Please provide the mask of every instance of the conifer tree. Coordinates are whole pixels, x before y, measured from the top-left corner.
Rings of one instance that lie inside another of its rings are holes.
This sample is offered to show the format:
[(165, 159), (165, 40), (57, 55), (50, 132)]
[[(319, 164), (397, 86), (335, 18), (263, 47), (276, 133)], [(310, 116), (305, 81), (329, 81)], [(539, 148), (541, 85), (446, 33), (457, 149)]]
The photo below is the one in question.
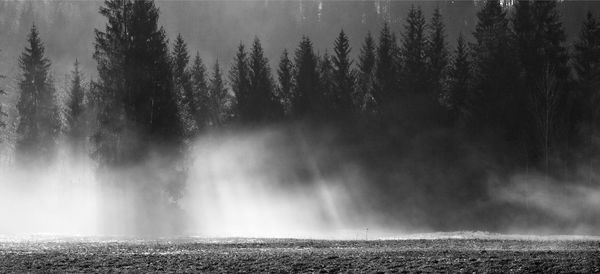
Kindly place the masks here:
[(249, 102), (250, 98), (249, 91), (250, 87), (248, 57), (244, 46), (241, 42), (240, 44), (234, 60), (234, 63), (229, 73), (229, 81), (236, 100), (236, 114), (239, 120), (243, 120), (250, 116)]
[(561, 21), (556, 1), (528, 1), (522, 0), (517, 2), (515, 9), (515, 16), (513, 16), (513, 24), (520, 60), (525, 74), (525, 78), (531, 81), (535, 81), (542, 75), (546, 73), (544, 63), (549, 62), (549, 64), (557, 74), (557, 78), (565, 78), (568, 72), (567, 65), (568, 57), (567, 50), (564, 44), (566, 40), (566, 36)]
[(223, 80), (220, 66), (218, 60), (217, 60), (214, 65), (212, 77), (210, 83), (209, 108), (210, 123), (213, 127), (217, 127), (223, 125), (227, 121), (229, 114), (229, 108), (231, 99), (229, 94), (226, 88)]
[(386, 22), (380, 32), (378, 46), (376, 52), (375, 76), (373, 97), (378, 105), (382, 106), (387, 102), (393, 101), (397, 97), (398, 87), (397, 75), (399, 70), (398, 65), (398, 48), (395, 37), (392, 33), (388, 24)]
[(85, 96), (85, 91), (81, 74), (79, 70), (79, 61), (76, 59), (72, 73), (71, 80), (71, 84), (69, 92), (69, 98), (67, 106), (68, 116), (67, 114), (68, 134), (69, 140), (71, 145), (75, 150), (77, 152), (81, 149), (85, 143), (86, 133), (86, 117), (84, 116), (85, 106), (84, 98)]
[(474, 113), (471, 117), (473, 126), (494, 129), (499, 135), (504, 135), (506, 139), (511, 139), (520, 134), (520, 127), (517, 125), (522, 117), (513, 112), (515, 105), (523, 100), (515, 100), (517, 87), (515, 79), (518, 79), (516, 55), (514, 51), (509, 24), (505, 11), (498, 0), (490, 0), (485, 2), (484, 7), (477, 13), (478, 21), (474, 35), (476, 42), (471, 46), (473, 57), (474, 91), (470, 93), (471, 98), (467, 99), (473, 101)]
[(294, 79), (296, 85), (295, 96), (292, 103), (292, 107), (294, 115), (299, 116), (316, 115), (321, 109), (322, 104), (319, 89), (318, 59), (313, 50), (312, 42), (307, 36), (303, 36), (301, 41), (295, 53), (295, 59), (296, 73)]
[(181, 150), (183, 131), (178, 112), (176, 96), (172, 89), (172, 75), (165, 32), (158, 24), (159, 12), (153, 1), (107, 0), (100, 9), (100, 13), (107, 18), (108, 22), (104, 31), (96, 30), (95, 52), (94, 57), (98, 64), (98, 80), (97, 85), (100, 101), (98, 117), (99, 128), (93, 139), (96, 146), (95, 156), (103, 166), (119, 166), (138, 163), (146, 159), (152, 150), (161, 149), (164, 157), (177, 156)]
[[(3, 111), (3, 105), (2, 100), (0, 100), (0, 128), (5, 128), (7, 124), (6, 123), (4, 120), (4, 118), (8, 116), (6, 112)], [(7, 95), (6, 94), (4, 90), (0, 88), (0, 98), (2, 98), (3, 95)], [(5, 78), (5, 76), (1, 74), (0, 75), (0, 80), (6, 79)]]
[(280, 59), (278, 71), (279, 91), (278, 92), (287, 115), (291, 112), (291, 102), (293, 101), (294, 79), (294, 67), (292, 62), (289, 58), (289, 55), (287, 49), (284, 49)]
[(446, 70), (448, 63), (448, 52), (446, 40), (445, 28), (442, 16), (438, 7), (434, 11), (433, 16), (429, 25), (430, 32), (429, 33), (425, 54), (427, 57), (427, 73), (429, 77), (428, 81), (434, 98), (436, 98), (441, 95), (443, 87), (442, 84), (444, 82)]
[(198, 53), (196, 53), (191, 71), (192, 93), (190, 104), (191, 113), (196, 125), (197, 125), (199, 130), (203, 129), (208, 123), (208, 109), (209, 95), (208, 78), (205, 65), (204, 64)]
[(600, 110), (596, 107), (600, 101), (600, 21), (589, 11), (579, 35), (578, 41), (574, 45), (575, 52), (573, 57), (574, 79), (577, 84), (578, 93), (577, 104), (581, 106), (580, 115), (580, 119), (586, 124), (593, 124), (597, 127), (597, 121), (600, 121)]
[(370, 32), (368, 32), (363, 43), (358, 60), (358, 90), (355, 97), (355, 100), (360, 110), (370, 112), (375, 110), (373, 95), (373, 87), (375, 79), (375, 74), (376, 56), (375, 52), (376, 48), (375, 42)]
[(597, 107), (600, 102), (600, 21), (589, 11), (583, 24), (577, 41), (574, 46), (573, 61), (573, 79), (575, 83), (576, 92), (571, 93), (571, 101), (574, 106), (573, 108), (572, 123), (579, 129), (580, 139), (584, 146), (585, 152), (582, 156), (586, 157), (588, 161), (587, 166), (589, 171), (587, 178), (588, 183), (592, 181), (595, 168), (597, 165), (596, 157), (600, 147), (595, 137), (600, 129), (600, 109)]
[(426, 46), (425, 27), (425, 19), (420, 8), (416, 8), (412, 6), (409, 12), (406, 22), (402, 45), (400, 51), (402, 63), (400, 77), (402, 89), (405, 92), (412, 94), (425, 91), (429, 80), (427, 77), (427, 67), (425, 55)]
[(190, 138), (197, 134), (198, 130), (198, 126), (192, 113), (194, 107), (192, 102), (193, 94), (190, 71), (188, 70), (189, 56), (186, 43), (180, 33), (177, 35), (171, 56), (173, 79), (173, 85), (178, 107), (178, 113), (181, 120), (181, 123), (184, 129), (184, 135), (188, 138)]
[[(522, 104), (515, 104), (513, 110), (518, 116), (528, 118), (520, 124), (529, 140), (529, 158), (535, 160), (543, 155), (547, 160), (549, 143), (559, 140), (558, 131), (559, 127), (567, 133), (565, 138), (569, 139), (568, 135), (576, 129), (570, 125), (566, 93), (564, 89), (568, 73), (568, 55), (564, 43), (566, 39), (555, 1), (517, 1), (513, 18), (514, 36), (519, 59), (521, 76), (520, 80), (521, 90), (515, 97)], [(540, 122), (539, 116), (559, 116), (558, 112), (562, 112), (562, 119), (552, 119), (552, 126), (545, 123), (550, 119), (544, 119), (544, 123)], [(540, 106), (552, 101), (563, 101), (556, 106), (540, 108)], [(551, 88), (540, 88), (541, 83), (552, 83)], [(551, 72), (555, 75), (547, 75)]]
[(32, 27), (28, 36), (28, 44), (19, 58), (19, 65), (22, 72), (22, 77), (19, 83), (20, 96), (17, 104), (17, 108), (20, 119), (17, 129), (17, 140), (16, 147), (17, 157), (24, 163), (29, 163), (37, 160), (41, 162), (48, 159), (52, 156), (52, 152), (60, 126), (55, 95), (56, 92), (49, 74), (51, 63), (44, 55), (45, 49), (35, 25)]
[(334, 43), (334, 51), (335, 55), (332, 57), (332, 61), (334, 78), (334, 89), (333, 91), (334, 109), (338, 116), (349, 118), (353, 111), (353, 102), (352, 98), (355, 88), (355, 76), (351, 67), (353, 61), (351, 60), (350, 53), (351, 49), (349, 43), (349, 39), (342, 29)]
[(249, 80), (250, 85), (248, 106), (246, 107), (250, 110), (245, 120), (252, 122), (262, 122), (272, 120), (282, 116), (283, 114), (283, 110), (279, 102), (278, 98), (275, 97), (275, 88), (267, 58), (265, 56), (259, 39), (255, 38), (249, 60)]
[(336, 108), (338, 104), (335, 92), (335, 77), (333, 65), (331, 58), (326, 50), (325, 53), (319, 60), (318, 66), (319, 80), (319, 88), (320, 94), (319, 94), (321, 106), (319, 110), (328, 120), (340, 114)]
[(445, 102), (450, 111), (453, 121), (464, 121), (466, 117), (470, 114), (470, 111), (467, 99), (471, 88), (471, 73), (468, 48), (462, 34), (459, 34), (457, 45), (452, 62), (451, 63), (448, 75), (448, 92)]

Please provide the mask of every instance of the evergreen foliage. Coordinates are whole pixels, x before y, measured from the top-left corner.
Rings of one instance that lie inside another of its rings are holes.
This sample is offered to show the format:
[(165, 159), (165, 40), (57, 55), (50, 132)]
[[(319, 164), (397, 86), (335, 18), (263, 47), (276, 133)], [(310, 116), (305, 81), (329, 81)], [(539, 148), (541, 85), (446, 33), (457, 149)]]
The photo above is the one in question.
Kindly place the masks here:
[(20, 94), (17, 106), (18, 113), (20, 118), (17, 129), (17, 140), (16, 147), (17, 155), (22, 163), (27, 164), (35, 162), (43, 163), (52, 157), (53, 152), (60, 126), (58, 108), (56, 102), (56, 91), (53, 85), (52, 79), (49, 74), (51, 63), (44, 55), (45, 49), (35, 25), (32, 27), (28, 36), (28, 44), (19, 58), (19, 65), (22, 72), (22, 76), (19, 85), (19, 90)]

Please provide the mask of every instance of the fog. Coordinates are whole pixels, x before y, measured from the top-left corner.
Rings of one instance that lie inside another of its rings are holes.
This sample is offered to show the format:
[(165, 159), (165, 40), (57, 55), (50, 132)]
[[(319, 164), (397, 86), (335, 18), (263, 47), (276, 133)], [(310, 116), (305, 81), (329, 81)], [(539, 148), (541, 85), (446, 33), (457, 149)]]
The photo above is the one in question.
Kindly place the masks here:
[[(190, 147), (184, 168), (187, 175), (180, 199), (174, 200), (168, 193), (169, 185), (159, 176), (169, 176), (159, 172), (162, 159), (157, 157), (137, 166), (117, 171), (105, 171), (102, 175), (93, 160), (81, 155), (70, 156), (63, 148), (56, 161), (36, 169), (5, 165), (1, 169), (0, 193), (0, 235), (38, 235), (140, 237), (192, 236), (209, 237), (249, 237), (367, 239), (387, 237), (406, 237), (415, 233), (446, 231), (488, 231), (507, 234), (568, 235), (598, 235), (600, 210), (600, 187), (583, 183), (561, 182), (536, 174), (516, 174), (500, 177), (492, 173), (486, 174), (487, 183), (482, 183), (484, 193), (479, 193), (476, 188), (465, 190), (465, 183), (450, 183), (453, 175), (448, 175), (445, 166), (420, 166), (433, 178), (449, 177), (447, 181), (424, 182), (424, 178), (411, 178), (415, 172), (409, 164), (400, 164), (382, 174), (362, 162), (356, 155), (364, 155), (366, 148), (354, 148), (350, 154), (340, 135), (333, 130), (307, 131), (302, 127), (285, 126), (250, 130), (230, 130), (211, 133), (199, 138)], [(415, 162), (415, 155), (406, 154), (404, 161)], [(111, 183), (102, 182), (110, 172)]]

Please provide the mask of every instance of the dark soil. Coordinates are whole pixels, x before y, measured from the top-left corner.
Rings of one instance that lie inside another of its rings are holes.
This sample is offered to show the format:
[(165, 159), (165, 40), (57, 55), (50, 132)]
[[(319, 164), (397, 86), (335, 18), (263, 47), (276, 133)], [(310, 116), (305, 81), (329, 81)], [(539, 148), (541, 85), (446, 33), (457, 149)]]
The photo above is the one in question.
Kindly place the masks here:
[(538, 240), (534, 241), (514, 240), (450, 239), (424, 240), (362, 241), (325, 241), (303, 240), (222, 239), (216, 240), (187, 238), (183, 239), (144, 240), (68, 239), (24, 240), (0, 240), (0, 272), (197, 272), (240, 272), (244, 273), (269, 272), (314, 272), (325, 273), (348, 272), (427, 272), (510, 273), (600, 273), (600, 242), (579, 240)]

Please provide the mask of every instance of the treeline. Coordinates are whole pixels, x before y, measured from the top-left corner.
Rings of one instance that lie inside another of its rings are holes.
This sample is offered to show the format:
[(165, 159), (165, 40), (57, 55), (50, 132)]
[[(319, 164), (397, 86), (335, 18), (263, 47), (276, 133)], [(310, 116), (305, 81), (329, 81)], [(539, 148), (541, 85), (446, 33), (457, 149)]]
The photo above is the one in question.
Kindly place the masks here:
[(351, 59), (350, 37), (342, 30), (333, 41), (332, 49), (318, 54), (308, 36), (302, 37), (296, 49), (283, 49), (278, 68), (271, 69), (258, 37), (248, 45), (241, 41), (228, 71), (222, 70), (223, 59), (207, 67), (198, 53), (192, 54), (180, 34), (170, 48), (165, 31), (158, 24), (159, 11), (153, 1), (107, 0), (99, 11), (108, 20), (104, 29), (95, 30), (94, 57), (97, 63), (98, 78), (85, 83), (75, 62), (67, 107), (59, 108), (53, 81), (49, 75), (50, 61), (44, 57), (44, 47), (35, 26), (30, 31), (27, 46), (19, 59), (22, 74), (18, 104), (17, 155), (29, 162), (48, 158), (62, 131), (76, 148), (87, 151), (104, 167), (122, 167), (137, 164), (156, 153), (168, 158), (177, 159), (190, 141), (208, 130), (228, 125), (252, 127), (276, 123), (303, 122), (337, 127), (370, 128), (372, 134), (381, 134), (393, 139), (397, 131), (423, 131), (433, 128), (462, 133), (469, 138), (483, 140), (503, 151), (513, 164), (550, 172), (554, 168), (593, 159), (598, 128), (598, 78), (600, 74), (600, 21), (590, 13), (582, 27), (574, 47), (568, 46), (556, 1), (517, 1), (509, 11), (499, 1), (487, 0), (478, 14), (478, 23), (474, 33), (460, 35), (454, 49), (449, 49), (442, 14), (436, 9), (428, 19), (418, 6), (409, 9), (403, 32), (397, 35), (385, 23), (377, 35), (367, 34), (356, 60)]

